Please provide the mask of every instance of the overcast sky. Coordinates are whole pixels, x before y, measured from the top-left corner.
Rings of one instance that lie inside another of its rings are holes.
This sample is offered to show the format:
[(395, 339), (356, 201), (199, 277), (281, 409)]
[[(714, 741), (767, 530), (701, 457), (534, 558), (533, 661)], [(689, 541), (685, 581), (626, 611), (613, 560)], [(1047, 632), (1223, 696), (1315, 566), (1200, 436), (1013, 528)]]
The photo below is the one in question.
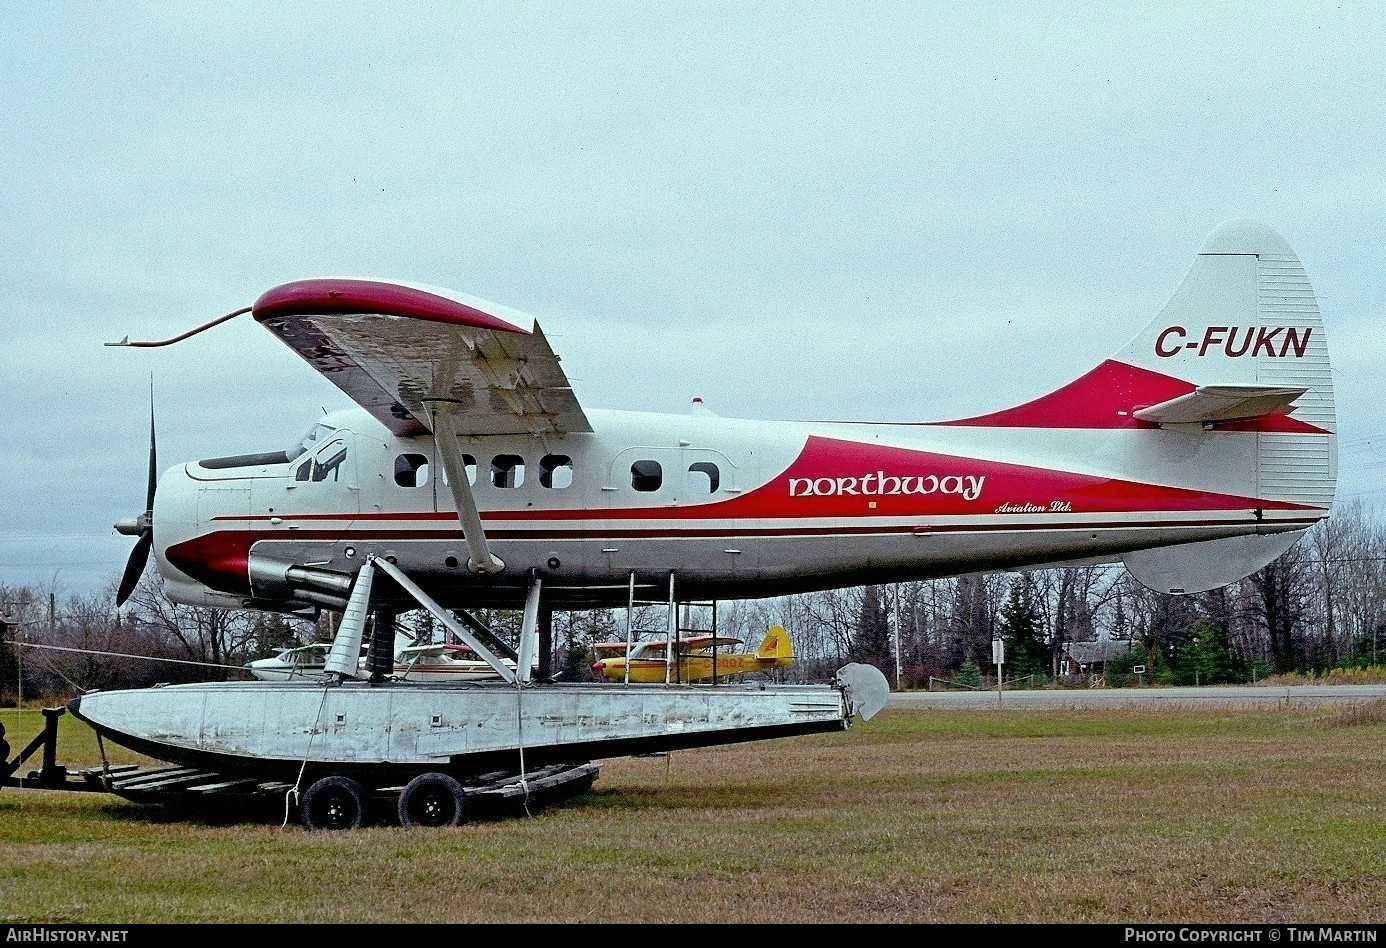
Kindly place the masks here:
[(162, 467), (192, 458), (282, 447), (347, 398), (247, 316), (167, 349), (108, 348), (105, 341), (166, 338), (245, 305), (276, 283), (317, 276), (376, 276), (443, 286), (532, 313), (547, 331), (585, 405), (684, 412), (695, 395), (728, 417), (936, 420), (1005, 407), (1054, 389), (1118, 350), (1167, 302), (1208, 232), (1230, 217), (1254, 217), (1278, 230), (1304, 262), (1326, 322), (1341, 431), (1339, 501), (1386, 505), (1386, 372), (1386, 17), (1380, 3), (780, 3), (610, 2), (126, 3), (0, 5), (0, 271), (5, 409), (0, 416), (0, 583), (57, 584), (58, 593), (95, 591), (118, 576), (133, 541), (110, 526), (143, 508), (151, 373)]

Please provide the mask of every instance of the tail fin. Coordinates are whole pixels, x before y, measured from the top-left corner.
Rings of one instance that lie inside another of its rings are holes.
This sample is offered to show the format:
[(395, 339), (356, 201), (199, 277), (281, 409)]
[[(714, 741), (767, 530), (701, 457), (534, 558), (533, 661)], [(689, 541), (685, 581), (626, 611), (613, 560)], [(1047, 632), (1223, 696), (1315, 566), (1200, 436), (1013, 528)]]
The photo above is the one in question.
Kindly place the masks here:
[[(1148, 396), (1131, 413), (1138, 422), (1191, 433), (1222, 431), (1254, 432), (1245, 460), (1234, 466), (1229, 455), (1214, 456), (1203, 465), (1240, 494), (1328, 515), (1334, 497), (1337, 473), (1335, 406), (1327, 341), (1315, 297), (1299, 260), (1280, 236), (1256, 222), (1238, 220), (1222, 225), (1207, 238), (1186, 278), (1165, 308), (1114, 360), (1139, 376), (1174, 380), (1189, 390)], [(1127, 553), (1123, 559), (1129, 571), (1142, 583), (1161, 592), (1189, 593), (1223, 586), (1250, 574), (1284, 553), (1304, 532), (1236, 537)], [(1162, 450), (1162, 445), (1150, 445), (1149, 455)], [(1148, 457), (1154, 470), (1161, 459)]]
[(770, 628), (756, 652), (756, 658), (763, 660), (775, 659), (786, 661), (793, 659), (792, 645), (787, 631), (781, 626), (775, 625)]
[(1194, 391), (1159, 399), (1136, 409), (1135, 418), (1161, 424), (1195, 423), (1258, 432), (1256, 496), (1329, 509), (1333, 500), (1337, 472), (1334, 395), (1326, 336), (1314, 294), (1301, 264), (1285, 241), (1267, 227), (1240, 219), (1221, 226), (1208, 237), (1186, 279), (1160, 314), (1115, 359), (1126, 365), (1191, 384)]
[(1286, 551), (1308, 526), (1329, 515), (1337, 480), (1336, 418), (1328, 346), (1314, 294), (1298, 258), (1279, 235), (1254, 221), (1234, 220), (1219, 227), (1206, 239), (1185, 279), (1160, 313), (1123, 349), (1078, 379), (1038, 399), (1002, 411), (944, 424), (1049, 430), (1059, 444), (1065, 432), (1146, 429), (1148, 436), (1116, 440), (1089, 436), (1067, 440), (1090, 445), (1095, 468), (1114, 480), (1217, 499), (1209, 504), (1224, 512), (1224, 539), (1192, 541), (1190, 535), (1167, 531), (1121, 559), (1138, 580), (1161, 592), (1190, 593), (1224, 586), (1250, 574)]

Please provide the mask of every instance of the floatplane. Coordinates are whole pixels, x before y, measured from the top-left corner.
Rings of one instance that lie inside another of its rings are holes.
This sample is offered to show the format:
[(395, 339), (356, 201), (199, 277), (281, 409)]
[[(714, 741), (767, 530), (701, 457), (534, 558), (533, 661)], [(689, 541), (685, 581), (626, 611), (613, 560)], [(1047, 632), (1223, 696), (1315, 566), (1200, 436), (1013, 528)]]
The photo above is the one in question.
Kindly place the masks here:
[[(321, 277), (273, 286), (251, 304), (167, 340), (113, 344), (158, 348), (246, 314), (345, 393), (358, 407), (321, 418), (288, 449), (184, 461), (157, 475), (152, 425), (145, 511), (116, 528), (137, 539), (117, 594), (123, 604), (151, 558), (167, 596), (184, 604), (312, 617), (327, 609), (341, 618), (324, 666), (331, 682), (232, 682), (84, 694), (69, 707), (106, 738), (163, 760), (311, 780), (301, 806), (308, 825), (360, 825), (364, 785), (410, 780), (411, 821), (455, 822), (461, 783), (478, 771), (840, 730), (884, 706), (889, 686), (876, 668), (848, 664), (826, 685), (550, 681), (548, 658), (552, 611), (668, 603), (668, 639), (677, 641), (679, 605), (991, 571), (1119, 561), (1137, 580), (1162, 593), (1188, 594), (1230, 584), (1275, 559), (1329, 513), (1336, 483), (1335, 404), (1323, 323), (1302, 265), (1280, 236), (1255, 222), (1232, 221), (1209, 235), (1168, 304), (1122, 350), (1046, 396), (972, 417), (932, 421), (771, 421), (721, 417), (698, 404), (686, 415), (598, 409), (581, 403), (536, 320), (451, 290), (387, 280)], [(395, 616), (422, 607), (494, 670), (494, 681), (427, 683), (390, 680)], [(484, 607), (522, 610), (523, 626), (514, 653), (471, 612)]]

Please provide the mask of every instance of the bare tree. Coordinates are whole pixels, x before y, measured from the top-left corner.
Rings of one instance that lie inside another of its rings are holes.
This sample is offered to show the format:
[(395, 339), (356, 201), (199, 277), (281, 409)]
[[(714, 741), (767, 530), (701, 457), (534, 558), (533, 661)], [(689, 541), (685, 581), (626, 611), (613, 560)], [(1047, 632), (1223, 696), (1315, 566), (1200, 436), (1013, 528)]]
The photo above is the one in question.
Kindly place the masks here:
[(127, 605), (128, 622), (137, 629), (151, 636), (154, 647), (205, 666), (239, 667), (256, 649), (257, 625), (252, 612), (176, 604), (164, 594), (161, 583), (151, 574), (147, 574), (138, 584)]
[(1309, 591), (1307, 587), (1308, 571), (1302, 549), (1298, 544), (1246, 580), (1255, 591), (1259, 607), (1259, 613), (1267, 635), (1274, 669), (1279, 674), (1303, 667), (1307, 655), (1303, 645), (1301, 623)]

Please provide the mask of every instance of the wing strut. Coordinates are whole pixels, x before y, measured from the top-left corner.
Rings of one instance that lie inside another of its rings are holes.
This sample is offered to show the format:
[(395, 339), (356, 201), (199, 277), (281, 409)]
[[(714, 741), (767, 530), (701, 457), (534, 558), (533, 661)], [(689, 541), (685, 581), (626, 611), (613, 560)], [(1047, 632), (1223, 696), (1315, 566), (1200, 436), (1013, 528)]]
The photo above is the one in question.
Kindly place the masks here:
[(325, 664), (325, 672), (337, 675), (341, 679), (358, 677), (359, 658), (370, 610), (370, 599), (374, 576), (374, 566), (380, 562), (370, 555), (361, 568), (353, 585), (348, 602)]
[(523, 618), (517, 661), (517, 675), (521, 683), (529, 683), (538, 648), (537, 630), (541, 583), (539, 578), (531, 574), (530, 583)]
[[(516, 675), (503, 661), (474, 636), (452, 615), (429, 596), (400, 569), (383, 558), (369, 559), (367, 566), (373, 565), (386, 573), (451, 632), (462, 640), (504, 680), (509, 683), (515, 683)], [(537, 593), (531, 593), (533, 597), (537, 598)]]
[(433, 401), (433, 430), (446, 482), (452, 494), (455, 506), (470, 553), (467, 565), (469, 570), (475, 573), (495, 573), (504, 569), (504, 563), (490, 552), (473, 495), (466, 476), (465, 465), (458, 444), (458, 435), (452, 416), (455, 405), (449, 401)]

